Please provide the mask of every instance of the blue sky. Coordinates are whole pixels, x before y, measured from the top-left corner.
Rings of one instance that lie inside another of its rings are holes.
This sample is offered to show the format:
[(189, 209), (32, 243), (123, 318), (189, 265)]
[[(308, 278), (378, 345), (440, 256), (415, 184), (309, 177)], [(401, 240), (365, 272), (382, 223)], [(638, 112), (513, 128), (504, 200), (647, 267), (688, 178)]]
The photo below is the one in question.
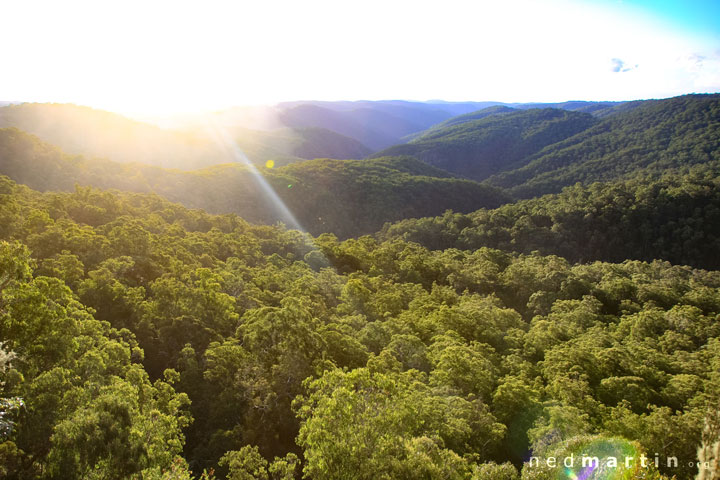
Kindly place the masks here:
[(444, 0), (362, 0), (169, 1), (26, 0), (0, 3), (0, 16), (5, 20), (0, 33), (3, 67), (0, 77), (0, 100), (72, 102), (132, 114), (178, 113), (291, 100), (429, 99), (521, 102), (579, 100), (628, 100), (720, 91), (720, 1), (580, 0)]
[(691, 34), (705, 35), (718, 41), (720, 37), (720, 3), (716, 0), (688, 0), (684, 1), (672, 0), (624, 0), (620, 2), (614, 2), (621, 7), (625, 6), (638, 9), (663, 21), (669, 26), (683, 30)]

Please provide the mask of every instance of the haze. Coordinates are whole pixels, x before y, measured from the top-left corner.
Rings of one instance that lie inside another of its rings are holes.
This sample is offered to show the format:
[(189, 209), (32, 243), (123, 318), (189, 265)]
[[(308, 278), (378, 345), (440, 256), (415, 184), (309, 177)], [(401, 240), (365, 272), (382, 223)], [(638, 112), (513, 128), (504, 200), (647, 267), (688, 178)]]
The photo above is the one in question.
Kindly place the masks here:
[(385, 1), (341, 2), (315, 1), (300, 2), (280, 1), (256, 2), (142, 2), (44, 1), (4, 2), (0, 8), (4, 22), (0, 37), (3, 53), (0, 100), (76, 103), (133, 115), (166, 114), (220, 109), (236, 105), (268, 104), (288, 100), (427, 99), (521, 102), (550, 102), (574, 99), (595, 100), (621, 100), (668, 97), (689, 92), (720, 92), (720, 8), (713, 2), (637, 2), (545, 1), (471, 2)]

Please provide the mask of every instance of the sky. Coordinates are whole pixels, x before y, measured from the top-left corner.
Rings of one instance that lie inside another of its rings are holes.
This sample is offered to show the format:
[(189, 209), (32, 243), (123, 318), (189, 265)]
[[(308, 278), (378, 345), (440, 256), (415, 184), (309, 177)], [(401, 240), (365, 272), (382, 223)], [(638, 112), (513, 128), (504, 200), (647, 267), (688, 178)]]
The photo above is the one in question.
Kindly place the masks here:
[(74, 103), (130, 114), (171, 114), (223, 109), (235, 105), (258, 105), (294, 100), (377, 100), (386, 99), (466, 101), (551, 102), (570, 100), (624, 100), (668, 97), (688, 93), (720, 92), (720, 2), (713, 0), (514, 0), (494, 1), (472, 0), (380, 0), (150, 1), (0, 0), (0, 100)]

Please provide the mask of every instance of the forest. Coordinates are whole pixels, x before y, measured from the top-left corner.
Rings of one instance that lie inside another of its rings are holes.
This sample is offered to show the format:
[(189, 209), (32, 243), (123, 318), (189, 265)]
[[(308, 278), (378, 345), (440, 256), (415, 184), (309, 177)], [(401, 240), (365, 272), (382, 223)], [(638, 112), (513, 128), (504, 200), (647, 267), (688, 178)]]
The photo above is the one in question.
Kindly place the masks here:
[[(548, 480), (560, 478), (717, 479), (720, 450), (720, 232), (719, 159), (720, 95), (698, 95), (620, 105), (575, 104), (548, 108), (493, 107), (438, 120), (405, 143), (359, 160), (324, 159), (299, 160), (274, 168), (233, 163), (185, 171), (71, 153), (12, 124), (0, 130), (0, 477), (9, 479), (452, 480)], [(544, 461), (586, 456), (629, 455), (636, 460), (618, 467), (616, 476), (593, 476), (583, 465)], [(293, 111), (295, 128), (326, 128), (299, 122), (303, 109)], [(397, 125), (396, 136), (411, 128), (406, 122)]]

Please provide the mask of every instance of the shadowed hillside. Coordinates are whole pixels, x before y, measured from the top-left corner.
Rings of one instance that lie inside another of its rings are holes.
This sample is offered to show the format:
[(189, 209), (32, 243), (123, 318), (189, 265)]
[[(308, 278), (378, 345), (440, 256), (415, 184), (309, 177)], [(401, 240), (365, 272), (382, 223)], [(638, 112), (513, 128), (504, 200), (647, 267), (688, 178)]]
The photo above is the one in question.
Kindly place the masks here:
[(410, 155), (432, 165), (471, 179), (482, 180), (496, 173), (523, 165), (527, 158), (547, 146), (572, 136), (592, 126), (596, 121), (590, 114), (554, 109), (537, 109), (509, 111), (502, 107), (490, 107), (489, 109), (453, 119), (444, 127), (434, 128), (407, 144), (393, 146), (374, 155)]
[(667, 168), (720, 161), (718, 142), (720, 135), (720, 95), (689, 95), (663, 100), (641, 102), (628, 107), (621, 104), (617, 112), (577, 135), (555, 144), (527, 158), (524, 165), (512, 171), (503, 172), (488, 180), (490, 184), (510, 189), (518, 197), (530, 197), (558, 191), (563, 187), (579, 182), (606, 181), (632, 174), (640, 168), (658, 173)]

